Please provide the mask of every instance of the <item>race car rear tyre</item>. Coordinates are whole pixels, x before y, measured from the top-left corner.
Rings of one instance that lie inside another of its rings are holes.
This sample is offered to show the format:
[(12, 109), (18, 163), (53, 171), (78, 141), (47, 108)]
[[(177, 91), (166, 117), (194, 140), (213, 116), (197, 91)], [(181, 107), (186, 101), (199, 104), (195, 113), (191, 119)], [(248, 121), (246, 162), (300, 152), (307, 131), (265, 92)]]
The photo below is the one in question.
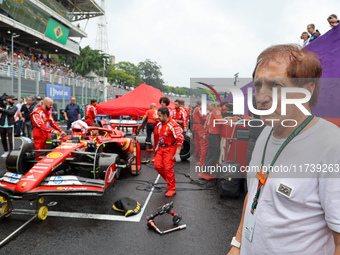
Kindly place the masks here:
[[(8, 210), (8, 206), (7, 203), (5, 204), (1, 207), (0, 215), (1, 215), (5, 214)], [(5, 216), (6, 218), (10, 216), (10, 213)]]
[(39, 208), (38, 213), (38, 219), (43, 220), (45, 220), (47, 218), (48, 214), (48, 208), (45, 206), (43, 206)]
[(31, 139), (24, 137), (20, 137), (21, 142), (22, 142), (20, 147), (19, 150), (12, 150), (9, 154), (6, 159), (6, 166), (7, 170), (21, 174), (26, 174), (30, 169), (33, 165), (33, 164), (25, 162), (30, 156), (33, 150), (33, 142)]
[(191, 155), (190, 144), (190, 137), (189, 137), (185, 135), (184, 136), (185, 140), (183, 141), (183, 145), (182, 149), (180, 153), (180, 157), (182, 161), (184, 161), (188, 159)]

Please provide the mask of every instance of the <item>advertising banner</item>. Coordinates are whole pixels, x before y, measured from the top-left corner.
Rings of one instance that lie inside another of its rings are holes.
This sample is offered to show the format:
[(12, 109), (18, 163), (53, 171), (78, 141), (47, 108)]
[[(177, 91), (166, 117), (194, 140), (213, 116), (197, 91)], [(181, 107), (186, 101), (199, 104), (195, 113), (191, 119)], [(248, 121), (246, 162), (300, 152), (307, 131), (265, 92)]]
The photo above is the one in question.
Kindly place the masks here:
[[(63, 86), (57, 85), (53, 85), (53, 98), (55, 100), (63, 100)], [(64, 91), (65, 96), (65, 100), (70, 100), (71, 90), (72, 89), (68, 86), (65, 86), (65, 93)], [(48, 97), (52, 98), (52, 85), (50, 84), (46, 84), (46, 93), (47, 97)]]

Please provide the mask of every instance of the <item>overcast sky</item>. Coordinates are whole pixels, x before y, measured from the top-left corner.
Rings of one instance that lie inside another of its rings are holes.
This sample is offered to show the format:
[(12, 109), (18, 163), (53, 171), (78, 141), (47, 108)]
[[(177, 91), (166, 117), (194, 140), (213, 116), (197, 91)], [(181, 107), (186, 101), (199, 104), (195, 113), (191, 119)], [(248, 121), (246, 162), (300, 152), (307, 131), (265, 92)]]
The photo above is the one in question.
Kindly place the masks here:
[[(116, 63), (122, 61), (128, 61), (136, 64), (147, 59), (157, 62), (162, 68), (163, 78), (167, 85), (189, 87), (191, 78), (201, 77), (212, 78), (233, 77), (238, 71), (241, 78), (250, 78), (252, 73), (258, 54), (270, 45), (286, 43), (302, 43), (300, 36), (309, 23), (314, 23), (322, 34), (326, 33), (330, 28), (326, 19), (329, 15), (334, 13), (340, 16), (340, 0), (311, 0), (307, 1), (299, 0), (288, 0), (284, 1), (262, 0), (231, 1), (227, 0), (174, 0), (170, 1), (154, 0), (127, 0), (123, 1), (115, 0), (106, 0), (106, 13), (109, 47), (109, 54), (116, 56)], [(89, 20), (85, 30), (89, 38), (83, 38), (81, 42), (82, 47), (89, 45), (95, 49), (96, 35), (99, 18), (94, 18)], [(85, 28), (86, 22), (81, 22), (81, 27)], [(96, 0), (99, 5), (101, 0)]]

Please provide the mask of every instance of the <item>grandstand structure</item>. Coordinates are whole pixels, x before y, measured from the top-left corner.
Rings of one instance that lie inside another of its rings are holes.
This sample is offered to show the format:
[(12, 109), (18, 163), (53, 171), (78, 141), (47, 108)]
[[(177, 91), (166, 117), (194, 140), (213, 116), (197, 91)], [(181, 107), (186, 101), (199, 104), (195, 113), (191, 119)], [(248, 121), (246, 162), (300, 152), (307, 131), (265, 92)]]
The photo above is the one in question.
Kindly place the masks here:
[(88, 79), (77, 76), (68, 76), (57, 71), (53, 72), (46, 70), (42, 71), (40, 66), (27, 68), (26, 66), (21, 66), (22, 62), (14, 50), (13, 46), (21, 52), (32, 52), (46, 56), (50, 54), (66, 54), (79, 55), (80, 51), (78, 41), (83, 37), (87, 37), (86, 33), (77, 23), (77, 21), (102, 16), (106, 13), (94, 0), (0, 0), (0, 42), (8, 51), (7, 61), (1, 61), (0, 66), (0, 78), (2, 85), (0, 88), (0, 93), (13, 94), (17, 96), (51, 96), (54, 94), (54, 98), (60, 108), (64, 107), (70, 96), (76, 96), (78, 103), (88, 103), (90, 98), (93, 97), (103, 100), (104, 95), (103, 90), (106, 84), (101, 84), (94, 76)]

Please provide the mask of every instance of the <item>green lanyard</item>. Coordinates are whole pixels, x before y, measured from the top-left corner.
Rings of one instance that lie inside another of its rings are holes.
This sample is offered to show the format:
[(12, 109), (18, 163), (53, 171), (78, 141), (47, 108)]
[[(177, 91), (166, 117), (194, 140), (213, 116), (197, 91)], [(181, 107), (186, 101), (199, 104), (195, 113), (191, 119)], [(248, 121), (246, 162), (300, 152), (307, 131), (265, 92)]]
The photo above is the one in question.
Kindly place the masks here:
[(304, 120), (304, 122), (299, 125), (290, 135), (283, 143), (280, 148), (279, 148), (266, 172), (265, 173), (262, 169), (264, 162), (266, 149), (270, 138), (273, 131), (273, 128), (271, 131), (267, 139), (264, 149), (262, 157), (261, 164), (258, 174), (255, 176), (259, 179), (257, 191), (254, 198), (251, 209), (251, 213), (254, 214), (254, 210), (255, 210), (257, 206), (261, 188), (265, 183), (268, 177), (270, 168), (274, 165), (278, 158), (281, 153), (288, 144), (306, 127), (314, 117), (314, 116), (313, 112), (312, 115), (308, 116), (309, 117)]

